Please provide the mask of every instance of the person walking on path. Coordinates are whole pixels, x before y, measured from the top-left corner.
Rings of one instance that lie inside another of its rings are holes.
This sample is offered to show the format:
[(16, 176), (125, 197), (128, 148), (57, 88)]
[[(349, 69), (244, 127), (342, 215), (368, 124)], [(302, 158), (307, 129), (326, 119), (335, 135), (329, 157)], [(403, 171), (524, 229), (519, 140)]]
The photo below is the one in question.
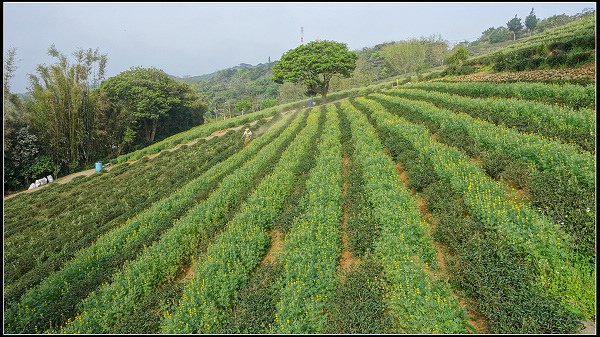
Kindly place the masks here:
[(252, 139), (252, 135), (253, 137), (252, 131), (248, 128), (246, 128), (242, 136), (242, 140), (244, 140), (244, 148), (248, 146), (249, 143)]

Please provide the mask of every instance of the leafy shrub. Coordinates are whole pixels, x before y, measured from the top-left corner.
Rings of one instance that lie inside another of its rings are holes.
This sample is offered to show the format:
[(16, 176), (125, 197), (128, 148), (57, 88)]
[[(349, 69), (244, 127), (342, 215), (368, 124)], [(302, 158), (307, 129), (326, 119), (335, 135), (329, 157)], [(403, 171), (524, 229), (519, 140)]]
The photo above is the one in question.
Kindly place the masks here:
[(339, 334), (370, 334), (393, 333), (391, 317), (386, 314), (386, 307), (383, 299), (385, 287), (383, 281), (383, 268), (377, 261), (370, 259), (352, 268), (346, 275), (344, 281), (339, 283), (326, 306), (326, 313), (328, 317), (328, 333)]
[(578, 182), (578, 177), (565, 166), (556, 166), (549, 170), (532, 172), (528, 180), (529, 184), (528, 189), (533, 206), (543, 207), (545, 212), (564, 228), (567, 232), (572, 233), (571, 238), (574, 245), (579, 251), (589, 256), (595, 256), (595, 215), (596, 207), (594, 202), (595, 192), (583, 188)]
[(581, 52), (568, 53), (566, 59), (565, 64), (570, 67), (576, 67), (582, 64), (592, 61), (594, 56), (594, 52), (592, 51), (579, 51)]
[(40, 155), (42, 156), (37, 157), (27, 170), (27, 175), (29, 179), (34, 180), (42, 178), (53, 173), (54, 167), (53, 163), (49, 157), (45, 155)]
[(512, 183), (517, 188), (523, 189), (529, 186), (529, 179), (532, 173), (537, 170), (535, 168), (531, 163), (517, 162), (509, 162), (503, 172), (499, 176), (504, 179)]

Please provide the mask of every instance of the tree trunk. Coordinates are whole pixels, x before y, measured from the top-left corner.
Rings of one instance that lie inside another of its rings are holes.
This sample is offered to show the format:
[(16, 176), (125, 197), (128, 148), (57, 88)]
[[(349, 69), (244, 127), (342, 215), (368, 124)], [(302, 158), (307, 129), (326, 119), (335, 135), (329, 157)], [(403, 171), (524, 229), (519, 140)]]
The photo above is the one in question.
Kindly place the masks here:
[(513, 32), (513, 41), (517, 40), (516, 39), (516, 32)]
[(324, 75), (324, 80), (322, 88), (321, 93), (323, 99), (323, 103), (326, 103), (327, 101), (327, 95), (329, 87), (330, 78), (326, 78)]
[(152, 119), (152, 127), (151, 131), (150, 140), (152, 142), (154, 140), (156, 132), (157, 126), (157, 119)]
[(145, 119), (144, 120), (144, 124), (145, 138), (147, 141), (151, 141), (151, 128), (149, 124), (149, 120), (147, 118)]

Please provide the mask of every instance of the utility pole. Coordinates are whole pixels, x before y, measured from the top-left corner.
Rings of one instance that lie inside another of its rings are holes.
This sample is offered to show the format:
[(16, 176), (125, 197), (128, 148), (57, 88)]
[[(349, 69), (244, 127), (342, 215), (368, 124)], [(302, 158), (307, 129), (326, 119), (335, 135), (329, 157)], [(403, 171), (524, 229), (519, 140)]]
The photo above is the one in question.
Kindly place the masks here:
[(301, 44), (303, 44), (304, 33), (303, 28), (302, 26), (301, 29), (301, 42), (300, 40)]

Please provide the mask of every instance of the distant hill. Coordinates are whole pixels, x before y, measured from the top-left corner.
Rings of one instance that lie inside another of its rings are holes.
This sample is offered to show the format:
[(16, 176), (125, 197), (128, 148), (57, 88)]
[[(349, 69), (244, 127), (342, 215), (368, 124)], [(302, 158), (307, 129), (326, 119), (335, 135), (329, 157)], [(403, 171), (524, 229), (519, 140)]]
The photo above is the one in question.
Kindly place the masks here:
[(233, 67), (202, 75), (182, 78), (174, 77), (176, 79), (196, 86), (198, 89), (210, 103), (212, 109), (218, 105), (229, 102), (233, 105), (237, 101), (241, 99), (248, 98), (255, 100), (260, 100), (270, 98), (277, 98), (280, 84), (275, 83), (271, 79), (274, 62), (254, 65), (243, 63)]
[[(220, 107), (234, 106), (239, 100), (248, 99), (256, 103), (266, 99), (278, 99), (279, 103), (283, 103), (296, 100), (303, 96), (303, 89), (299, 86), (294, 86), (289, 83), (277, 84), (271, 80), (274, 62), (252, 65), (243, 62), (236, 66), (201, 75), (182, 77), (171, 76), (173, 78), (194, 85), (203, 95), (209, 103), (209, 111)], [(484, 59), (489, 59), (499, 50), (506, 51), (516, 47), (528, 44), (537, 40), (552, 38), (553, 32), (570, 31), (572, 27), (580, 26), (590, 20), (595, 18), (595, 11), (587, 10), (582, 13), (570, 16), (564, 14), (556, 15), (540, 20), (538, 27), (531, 36), (519, 35), (516, 41), (508, 40), (492, 43), (487, 33), (490, 29), (483, 32), (481, 37), (474, 41), (459, 43), (468, 48), (470, 59), (469, 64)], [(360, 56), (353, 78), (341, 80), (334, 78), (330, 86), (331, 92), (365, 86), (398, 76), (397, 72), (388, 64), (380, 52), (384, 47), (398, 42), (391, 41), (354, 51)], [(541, 66), (546, 66), (548, 55), (538, 55), (534, 63), (528, 64), (520, 61), (527, 58), (515, 57), (515, 64), (503, 65), (507, 62), (486, 62), (490, 67), (497, 63), (496, 70), (531, 70)], [(582, 51), (561, 50), (561, 55), (570, 52), (567, 56), (568, 60), (550, 63), (560, 65), (578, 66), (591, 60), (593, 52), (587, 47)], [(589, 22), (584, 31), (587, 35), (596, 33), (592, 30), (590, 34)], [(582, 44), (577, 41), (574, 45)], [(465, 73), (476, 71), (473, 69)]]

